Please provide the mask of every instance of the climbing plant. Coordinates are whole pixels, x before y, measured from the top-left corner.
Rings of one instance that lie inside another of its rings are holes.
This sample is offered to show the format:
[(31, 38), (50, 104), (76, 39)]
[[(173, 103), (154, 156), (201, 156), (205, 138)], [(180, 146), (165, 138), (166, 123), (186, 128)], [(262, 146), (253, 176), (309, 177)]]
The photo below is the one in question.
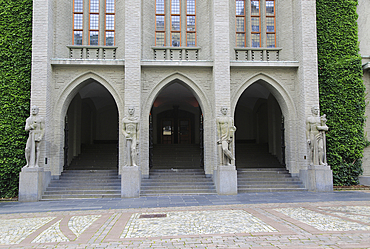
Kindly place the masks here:
[(318, 61), (320, 104), (321, 112), (326, 114), (328, 120), (327, 124), (330, 128), (327, 137), (328, 164), (331, 165), (333, 171), (334, 185), (353, 185), (358, 184), (358, 177), (362, 172), (362, 154), (366, 144), (363, 127), (365, 120), (365, 89), (362, 79), (362, 69), (361, 58), (359, 54), (357, 24), (357, 15), (356, 11), (358, 0), (316, 0), (317, 14), (317, 33)]
[(0, 198), (17, 196), (18, 192), (18, 180), (21, 167), (25, 165), (24, 149), (27, 135), (24, 129), (24, 124), (25, 120), (29, 114), (30, 90), (31, 71), (32, 19), (32, 0), (22, 0), (12, 1), (0, 0), (0, 84), (0, 190)]

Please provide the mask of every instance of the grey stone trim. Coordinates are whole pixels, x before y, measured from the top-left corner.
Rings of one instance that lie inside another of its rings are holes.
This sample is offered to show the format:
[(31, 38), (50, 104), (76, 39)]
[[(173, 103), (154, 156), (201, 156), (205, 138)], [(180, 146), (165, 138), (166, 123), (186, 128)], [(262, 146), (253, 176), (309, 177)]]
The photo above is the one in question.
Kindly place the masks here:
[(167, 61), (149, 60), (142, 60), (141, 63), (142, 66), (149, 67), (153, 66), (154, 67), (161, 66), (172, 67), (176, 66), (175, 67), (181, 66), (182, 67), (186, 66), (189, 67), (213, 67), (213, 61), (189, 61)]
[(230, 64), (231, 67), (244, 67), (242, 68), (251, 67), (255, 68), (258, 67), (274, 67), (293, 68), (298, 68), (300, 65), (301, 64), (297, 61), (243, 61), (240, 60), (236, 61), (231, 61)]
[(279, 61), (279, 54), (282, 49), (283, 48), (277, 48), (257, 47), (236, 47), (238, 48), (234, 48), (235, 52), (235, 57), (238, 62), (238, 60), (251, 61)]
[(51, 65), (56, 66), (61, 65), (65, 66), (66, 65), (79, 66), (77, 65), (83, 66), (87, 66), (85, 65), (92, 66), (123, 66), (125, 65), (125, 61), (121, 59), (114, 59), (116, 60), (110, 59), (66, 59), (52, 58), (51, 61)]
[(370, 65), (368, 61), (367, 63), (366, 63), (362, 66), (363, 70), (368, 70), (370, 67)]

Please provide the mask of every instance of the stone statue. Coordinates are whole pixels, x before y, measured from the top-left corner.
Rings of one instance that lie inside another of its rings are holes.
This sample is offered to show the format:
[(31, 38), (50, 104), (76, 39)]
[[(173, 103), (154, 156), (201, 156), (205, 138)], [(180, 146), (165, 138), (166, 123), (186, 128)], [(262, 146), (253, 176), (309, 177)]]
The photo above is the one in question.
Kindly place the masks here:
[(233, 143), (234, 133), (236, 131), (236, 127), (234, 125), (233, 118), (227, 116), (227, 111), (228, 111), (227, 107), (221, 107), (221, 112), (223, 116), (217, 118), (216, 123), (217, 121), (217, 129), (218, 139), (217, 143), (221, 149), (219, 151), (221, 159), (220, 161), (222, 166), (223, 165), (232, 165), (232, 164), (235, 159), (232, 153), (232, 147)]
[(138, 119), (134, 117), (134, 113), (135, 111), (134, 107), (129, 107), (128, 110), (129, 116), (126, 116), (123, 120), (123, 135), (124, 133), (126, 139), (127, 163), (128, 166), (137, 166), (137, 148), (139, 141), (139, 124)]
[(329, 129), (325, 122), (327, 122), (326, 115), (319, 117), (319, 108), (315, 106), (311, 108), (312, 115), (307, 118), (306, 125), (306, 133), (309, 150), (309, 157), (311, 165), (327, 165), (326, 156), (326, 137), (325, 132)]
[(29, 136), (27, 140), (25, 151), (25, 155), (27, 164), (23, 167), (28, 168), (37, 168), (40, 155), (40, 145), (44, 135), (44, 130), (45, 122), (43, 118), (38, 115), (39, 111), (38, 107), (34, 105), (31, 108), (31, 115), (26, 120), (25, 131), (29, 132)]

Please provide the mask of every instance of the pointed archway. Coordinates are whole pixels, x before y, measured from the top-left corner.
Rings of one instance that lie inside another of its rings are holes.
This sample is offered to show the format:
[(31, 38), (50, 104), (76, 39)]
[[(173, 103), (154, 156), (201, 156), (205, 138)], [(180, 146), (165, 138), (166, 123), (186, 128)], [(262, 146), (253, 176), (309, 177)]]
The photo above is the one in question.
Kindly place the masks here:
[(64, 167), (69, 169), (80, 170), (117, 170), (118, 122), (118, 112), (116, 103), (109, 91), (102, 85), (93, 79), (89, 79), (84, 85), (75, 95), (70, 103), (66, 114), (65, 123), (66, 128), (65, 133)]
[(285, 153), (284, 130), (284, 121), (280, 105), (272, 93), (263, 85), (267, 84), (260, 79), (247, 88), (240, 97), (235, 108), (235, 124), (237, 128), (235, 149), (236, 159), (236, 164), (237, 168), (276, 168), (285, 167)]
[(150, 140), (152, 143), (150, 155), (152, 155), (150, 165), (156, 169), (164, 169), (168, 168), (187, 169), (203, 167), (203, 129), (202, 110), (197, 100), (191, 91), (186, 87), (184, 83), (179, 80), (174, 80), (163, 88), (159, 93), (153, 103), (150, 114), (151, 128)]

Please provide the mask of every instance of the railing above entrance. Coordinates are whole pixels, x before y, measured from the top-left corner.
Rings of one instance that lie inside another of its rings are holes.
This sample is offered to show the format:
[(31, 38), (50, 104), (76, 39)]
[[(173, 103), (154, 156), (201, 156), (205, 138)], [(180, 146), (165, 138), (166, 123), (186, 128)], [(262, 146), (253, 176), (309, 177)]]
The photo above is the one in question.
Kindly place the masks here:
[(237, 61), (279, 61), (279, 54), (282, 49), (280, 48), (272, 48), (252, 47), (246, 47), (244, 48), (234, 48), (235, 52), (235, 57)]
[(198, 59), (200, 47), (152, 47), (154, 54), (154, 60), (160, 60), (187, 61), (197, 61)]
[(116, 59), (116, 53), (117, 47), (109, 46), (79, 46), (76, 45), (72, 46), (66, 46), (69, 50), (69, 58), (72, 59)]

